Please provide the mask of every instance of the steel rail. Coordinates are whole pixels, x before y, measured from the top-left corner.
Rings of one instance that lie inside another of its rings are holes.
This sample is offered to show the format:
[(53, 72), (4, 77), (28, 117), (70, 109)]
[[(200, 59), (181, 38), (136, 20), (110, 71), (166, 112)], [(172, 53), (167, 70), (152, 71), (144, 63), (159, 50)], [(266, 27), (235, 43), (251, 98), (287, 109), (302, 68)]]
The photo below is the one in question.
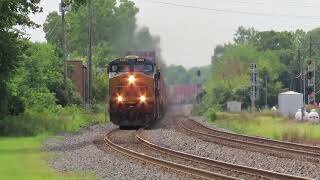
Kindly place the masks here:
[(143, 154), (143, 153), (136, 152), (127, 148), (121, 146), (111, 141), (109, 137), (119, 129), (116, 129), (109, 132), (104, 139), (107, 145), (108, 145), (114, 150), (120, 153), (125, 155), (142, 161), (146, 161), (150, 163), (174, 170), (187, 174), (204, 178), (209, 179), (238, 179), (232, 177), (220, 174), (207, 171), (191, 167), (176, 163), (157, 158)]
[(202, 157), (171, 149), (157, 145), (147, 140), (143, 137), (142, 132), (143, 131), (139, 130), (136, 136), (136, 137), (140, 142), (149, 147), (155, 150), (160, 151), (164, 153), (191, 161), (192, 161), (204, 164), (210, 166), (216, 167), (227, 170), (231, 171), (235, 171), (246, 175), (256, 176), (260, 178), (271, 179), (277, 179), (292, 180), (296, 179), (298, 180), (307, 179), (307, 178), (296, 176), (284, 174), (281, 173), (264, 170), (240, 165), (236, 165), (229, 163), (211, 159)]
[(212, 131), (230, 136), (232, 136), (238, 138), (240, 137), (245, 138), (249, 140), (255, 140), (253, 141), (263, 142), (261, 143), (268, 141), (266, 142), (271, 143), (275, 145), (286, 146), (291, 146), (295, 149), (308, 150), (314, 152), (316, 152), (320, 154), (320, 147), (318, 146), (314, 146), (303, 144), (296, 143), (283, 141), (270, 139), (261, 137), (244, 135), (230, 132), (221, 131), (213, 129), (210, 128), (190, 118), (187, 118), (202, 127), (210, 131)]
[[(201, 128), (205, 129), (208, 132), (206, 132), (199, 130), (195, 130), (187, 127), (186, 124), (181, 121), (180, 122), (180, 126), (185, 130), (188, 132), (208, 137), (219, 139), (230, 142), (235, 142), (252, 146), (264, 148), (271, 149), (279, 151), (292, 153), (310, 157), (320, 159), (320, 154), (313, 151), (317, 152), (318, 147), (314, 146), (310, 146), (299, 144), (281, 141), (279, 141), (263, 138), (243, 135), (217, 130), (207, 127), (204, 125), (192, 119), (188, 118), (188, 120), (192, 122)], [(312, 149), (314, 147), (315, 149), (311, 152), (304, 150), (300, 150), (304, 148), (304, 147), (308, 150)], [(248, 140), (239, 139), (241, 138), (245, 138)], [(298, 148), (300, 149), (296, 148), (295, 147), (300, 147)]]

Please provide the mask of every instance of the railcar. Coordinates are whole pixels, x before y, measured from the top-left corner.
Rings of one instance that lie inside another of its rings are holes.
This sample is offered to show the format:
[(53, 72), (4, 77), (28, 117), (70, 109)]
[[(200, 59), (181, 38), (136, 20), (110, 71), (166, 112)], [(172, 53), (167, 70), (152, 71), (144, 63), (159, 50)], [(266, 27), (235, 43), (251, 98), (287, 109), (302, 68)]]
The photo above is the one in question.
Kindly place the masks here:
[(155, 61), (149, 60), (142, 57), (129, 55), (123, 58), (116, 59), (109, 63), (108, 67), (109, 79), (109, 113), (111, 122), (121, 127), (141, 127), (146, 126), (160, 119), (164, 115), (166, 103), (166, 87), (160, 70)]

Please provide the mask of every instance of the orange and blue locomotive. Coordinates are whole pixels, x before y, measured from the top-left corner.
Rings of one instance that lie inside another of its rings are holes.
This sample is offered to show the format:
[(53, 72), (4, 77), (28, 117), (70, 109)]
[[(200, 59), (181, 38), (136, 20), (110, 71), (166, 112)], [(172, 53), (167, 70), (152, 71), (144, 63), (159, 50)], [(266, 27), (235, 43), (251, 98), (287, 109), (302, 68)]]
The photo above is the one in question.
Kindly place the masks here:
[(117, 59), (109, 63), (108, 69), (109, 75), (109, 110), (110, 120), (115, 124), (121, 127), (137, 127), (146, 126), (157, 120), (163, 116), (165, 110), (166, 100), (166, 88), (160, 71), (155, 61), (145, 58), (133, 55), (131, 55)]

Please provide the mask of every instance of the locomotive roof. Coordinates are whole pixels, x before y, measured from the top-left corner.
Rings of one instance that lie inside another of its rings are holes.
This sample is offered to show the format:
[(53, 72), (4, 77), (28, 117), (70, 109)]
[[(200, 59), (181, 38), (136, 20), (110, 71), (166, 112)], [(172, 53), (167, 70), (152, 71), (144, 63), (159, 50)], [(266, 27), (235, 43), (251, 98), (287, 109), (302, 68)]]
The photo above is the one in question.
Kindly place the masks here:
[(129, 63), (127, 64), (142, 63), (146, 63), (155, 65), (155, 62), (147, 59), (146, 58), (142, 58), (137, 56), (125, 56), (127, 57), (119, 58), (118, 58), (110, 62), (109, 65), (112, 64)]

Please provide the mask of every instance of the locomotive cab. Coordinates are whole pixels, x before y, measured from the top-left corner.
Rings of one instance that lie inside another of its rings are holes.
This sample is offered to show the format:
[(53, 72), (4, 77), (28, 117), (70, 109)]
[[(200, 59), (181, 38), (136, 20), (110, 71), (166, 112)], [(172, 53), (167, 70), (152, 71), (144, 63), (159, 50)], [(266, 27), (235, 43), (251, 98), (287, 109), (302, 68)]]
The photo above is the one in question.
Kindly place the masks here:
[(157, 71), (157, 68), (155, 62), (136, 56), (127, 56), (127, 57), (114, 60), (108, 65), (109, 79), (109, 108), (110, 120), (115, 124), (121, 127), (140, 126), (146, 126), (158, 118), (160, 106), (159, 101), (159, 85), (160, 75)]

